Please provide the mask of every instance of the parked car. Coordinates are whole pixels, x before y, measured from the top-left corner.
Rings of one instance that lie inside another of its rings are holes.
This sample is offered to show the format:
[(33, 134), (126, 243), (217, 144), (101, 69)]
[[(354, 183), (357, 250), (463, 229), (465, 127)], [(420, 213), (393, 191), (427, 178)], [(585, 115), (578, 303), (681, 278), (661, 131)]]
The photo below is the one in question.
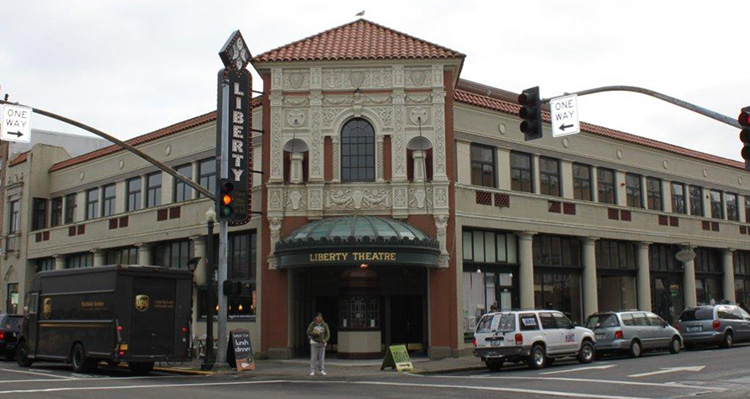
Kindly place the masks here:
[(632, 358), (637, 358), (645, 351), (667, 349), (674, 354), (679, 353), (682, 347), (682, 337), (677, 329), (671, 326), (660, 317), (650, 312), (628, 310), (622, 311), (606, 312), (592, 315), (587, 318), (586, 327), (594, 330), (596, 341), (595, 345), (597, 357), (607, 353), (628, 353)]
[(594, 360), (595, 352), (595, 335), (590, 329), (577, 326), (561, 312), (549, 310), (527, 310), (490, 313), (483, 316), (476, 327), (474, 335), (474, 355), (481, 358), (490, 371), (499, 371), (505, 362), (526, 362), (533, 369), (540, 369), (550, 364), (556, 358), (575, 357), (582, 363), (588, 363)]
[(23, 320), (23, 315), (15, 315), (0, 313), (0, 355), (3, 355), (6, 359), (10, 360), (14, 359), (17, 340), (20, 333)]
[(676, 325), (683, 337), (685, 346), (689, 348), (699, 344), (714, 344), (724, 348), (732, 347), (735, 342), (750, 341), (750, 314), (738, 306), (725, 304), (692, 307), (685, 309), (682, 313)]

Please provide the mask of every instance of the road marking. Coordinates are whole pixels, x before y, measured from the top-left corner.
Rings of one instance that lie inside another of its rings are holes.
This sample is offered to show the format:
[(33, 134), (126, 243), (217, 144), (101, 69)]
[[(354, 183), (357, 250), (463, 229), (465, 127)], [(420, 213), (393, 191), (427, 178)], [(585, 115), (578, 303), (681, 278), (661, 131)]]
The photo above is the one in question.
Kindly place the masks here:
[(355, 381), (316, 381), (294, 380), (270, 380), (266, 381), (249, 381), (227, 382), (196, 383), (178, 384), (159, 384), (112, 386), (82, 387), (72, 387), (37, 389), (18, 390), (0, 391), (0, 394), (39, 393), (74, 391), (113, 390), (138, 389), (175, 388), (184, 388), (214, 386), (262, 385), (285, 383), (296, 384), (316, 384), (349, 385), (353, 384), (362, 385), (371, 385), (405, 387), (413, 387), (466, 390), (521, 393), (543, 395), (559, 397), (566, 397), (596, 399), (647, 399), (638, 397), (606, 395), (569, 392), (562, 392), (516, 388), (457, 385), (429, 384), (420, 384), (389, 382)]
[(25, 374), (36, 375), (48, 377), (53, 377), (61, 379), (75, 379), (74, 377), (60, 376), (48, 371), (44, 372), (40, 371), (38, 372), (26, 371), (22, 370), (0, 369), (0, 371)]
[(650, 376), (663, 374), (676, 372), (687, 371), (698, 372), (705, 368), (705, 366), (691, 366), (687, 367), (681, 367), (661, 368), (661, 370), (645, 373), (638, 374), (628, 375), (628, 377), (635, 378)]
[(617, 366), (613, 364), (610, 365), (594, 366), (577, 368), (569, 369), (554, 371), (540, 373), (540, 375), (546, 375), (563, 373), (583, 371), (589, 370), (604, 369), (608, 369)]
[(669, 388), (702, 389), (718, 391), (724, 391), (727, 389), (715, 387), (686, 385), (672, 382), (664, 383), (626, 381), (612, 380), (590, 379), (562, 377), (530, 377), (490, 376), (427, 376), (411, 374), (409, 375), (428, 378), (463, 379), (486, 379), (509, 380), (522, 380), (545, 381), (555, 381), (578, 382), (595, 383), (619, 385), (644, 386), (662, 387)]
[(99, 377), (95, 376), (90, 378), (71, 378), (62, 380), (58, 379), (35, 379), (13, 380), (0, 380), (0, 384), (15, 383), (25, 383), (48, 382), (69, 382), (87, 380), (85, 381), (92, 380), (98, 381), (113, 380), (129, 380), (146, 379), (185, 378), (188, 376), (139, 376), (117, 377), (113, 377), (103, 376)]

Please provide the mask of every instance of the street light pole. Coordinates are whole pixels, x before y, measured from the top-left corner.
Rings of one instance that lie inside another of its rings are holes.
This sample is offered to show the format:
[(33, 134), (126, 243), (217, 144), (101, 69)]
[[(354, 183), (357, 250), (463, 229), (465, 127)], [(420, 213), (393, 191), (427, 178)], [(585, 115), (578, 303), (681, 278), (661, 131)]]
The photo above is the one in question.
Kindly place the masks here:
[(213, 322), (215, 303), (214, 276), (214, 223), (216, 219), (216, 214), (212, 207), (206, 213), (206, 217), (208, 233), (207, 238), (207, 251), (205, 274), (207, 288), (206, 293), (206, 310), (207, 315), (206, 326), (206, 338), (205, 342), (206, 348), (205, 356), (201, 365), (201, 370), (210, 370), (214, 367), (215, 360), (213, 332)]
[[(228, 343), (227, 320), (228, 315), (227, 306), (227, 297), (224, 291), (224, 282), (227, 281), (228, 273), (227, 268), (228, 248), (227, 244), (228, 240), (228, 222), (225, 220), (220, 220), (219, 227), (219, 263), (218, 274), (219, 290), (218, 301), (219, 307), (218, 330), (219, 337), (218, 354), (217, 358), (219, 364), (223, 366), (227, 360), (227, 349)], [(221, 126), (222, 132), (221, 136), (219, 166), (220, 164), (219, 176), (222, 180), (228, 178), (229, 172), (228, 160), (229, 152), (229, 107), (227, 106), (229, 102), (229, 81), (225, 79), (221, 86), (222, 94), (222, 101), (221, 114), (217, 116), (221, 119)]]

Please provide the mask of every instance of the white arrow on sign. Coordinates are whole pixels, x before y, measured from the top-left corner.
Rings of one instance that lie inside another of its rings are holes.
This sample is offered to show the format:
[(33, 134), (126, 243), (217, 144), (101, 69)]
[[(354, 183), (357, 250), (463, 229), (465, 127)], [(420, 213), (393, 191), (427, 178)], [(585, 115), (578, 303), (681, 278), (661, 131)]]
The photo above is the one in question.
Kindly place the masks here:
[(7, 104), (3, 106), (0, 127), (0, 139), (7, 141), (30, 143), (32, 108)]
[(560, 97), (550, 100), (551, 122), (553, 137), (560, 137), (578, 133), (580, 132), (580, 124), (577, 109), (577, 95), (574, 94)]
[(576, 368), (563, 370), (555, 371), (540, 373), (540, 375), (546, 375), (563, 373), (583, 371), (587, 370), (606, 369), (616, 367), (616, 365), (612, 364), (608, 365), (595, 366)]
[(661, 368), (661, 370), (652, 372), (630, 375), (627, 377), (636, 378), (657, 375), (676, 372), (689, 371), (694, 372), (698, 372), (705, 368), (705, 366), (689, 366), (687, 367), (681, 367)]

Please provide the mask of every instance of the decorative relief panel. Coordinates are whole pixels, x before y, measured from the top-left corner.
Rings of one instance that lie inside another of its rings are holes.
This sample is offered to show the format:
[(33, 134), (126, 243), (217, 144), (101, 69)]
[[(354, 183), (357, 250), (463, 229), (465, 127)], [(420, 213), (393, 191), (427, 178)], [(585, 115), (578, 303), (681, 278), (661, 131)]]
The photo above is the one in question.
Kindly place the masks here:
[(269, 187), (269, 203), (268, 207), (269, 211), (282, 211), (282, 201), (283, 189), (280, 185), (275, 187)]
[(305, 90), (309, 89), (310, 85), (310, 75), (307, 70), (301, 69), (294, 70), (285, 70), (283, 77), (283, 90)]
[(410, 104), (423, 104), (430, 103), (432, 99), (433, 98), (431, 94), (426, 94), (422, 95), (416, 94), (406, 95), (406, 102)]
[(410, 121), (415, 125), (424, 125), (428, 123), (429, 119), (428, 113), (427, 109), (421, 107), (417, 107), (412, 109), (409, 113)]
[(288, 125), (292, 127), (297, 128), (304, 126), (306, 121), (306, 112), (302, 110), (298, 109), (292, 109), (287, 112), (287, 116), (286, 118)]
[(445, 130), (444, 107), (443, 103), (444, 99), (441, 97), (436, 99), (432, 109), (433, 115), (433, 126), (435, 141), (433, 144), (435, 148), (435, 152), (434, 156), (435, 160), (435, 174), (438, 176), (446, 176), (446, 169)]
[(408, 205), (407, 200), (407, 187), (394, 187), (393, 192), (393, 198), (394, 208), (406, 209)]
[(285, 96), (283, 99), (283, 105), (288, 106), (292, 106), (297, 107), (304, 106), (308, 105), (309, 101), (308, 97), (296, 96)]
[(346, 108), (325, 108), (322, 110), (323, 116), (323, 128), (329, 129), (333, 127), (333, 122), (339, 115), (347, 110)]
[(397, 180), (405, 180), (406, 176), (405, 157), (406, 157), (405, 140), (405, 134), (404, 129), (405, 119), (404, 94), (399, 95), (394, 95), (393, 118), (393, 144), (392, 158), (395, 164), (394, 173), (394, 178)]
[(310, 178), (316, 180), (318, 179), (323, 180), (323, 170), (322, 165), (323, 161), (322, 148), (321, 125), (321, 97), (318, 95), (313, 98), (313, 103), (311, 107), (311, 131)]
[(283, 156), (282, 130), (283, 116), (281, 106), (271, 106), (271, 146), (270, 150), (271, 156), (271, 168), (269, 181), (279, 181), (283, 179), (283, 173), (282, 154)]
[(379, 210), (390, 209), (390, 202), (391, 194), (389, 189), (383, 188), (350, 189), (333, 189), (328, 194), (328, 201), (327, 208), (334, 210), (359, 210), (363, 208), (370, 210)]
[(407, 88), (411, 88), (430, 87), (432, 84), (432, 74), (430, 68), (420, 68), (416, 69), (406, 69), (406, 76), (405, 85)]
[(373, 109), (373, 110), (378, 116), (386, 127), (392, 127), (392, 121), (393, 107), (378, 107)]
[(432, 193), (432, 189), (429, 187), (420, 187), (418, 188), (413, 188), (409, 189), (409, 207), (412, 208), (424, 209), (428, 209), (433, 207)]
[(287, 196), (286, 203), (286, 209), (297, 211), (301, 209), (305, 209), (307, 200), (306, 193), (305, 189), (289, 189)]
[(358, 88), (364, 89), (375, 88), (390, 88), (392, 85), (392, 70), (389, 68), (359, 68), (357, 69), (326, 69), (322, 71), (322, 89), (327, 90), (355, 89)]
[(443, 208), (447, 209), (449, 205), (448, 188), (446, 187), (435, 187), (435, 193), (434, 197), (435, 201), (435, 206), (438, 208)]
[(323, 189), (322, 185), (315, 187), (310, 185), (308, 192), (308, 201), (309, 205), (308, 210), (323, 210)]

